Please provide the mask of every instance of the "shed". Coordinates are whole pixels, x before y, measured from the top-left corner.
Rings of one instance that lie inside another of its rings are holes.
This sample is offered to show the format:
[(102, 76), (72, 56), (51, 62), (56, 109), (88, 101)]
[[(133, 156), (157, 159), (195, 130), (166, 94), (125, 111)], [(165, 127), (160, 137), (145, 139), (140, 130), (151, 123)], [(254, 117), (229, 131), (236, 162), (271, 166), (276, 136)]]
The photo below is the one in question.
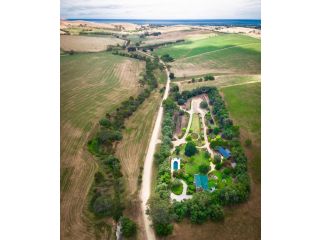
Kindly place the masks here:
[(220, 146), (219, 148), (218, 146), (218, 150), (221, 155), (225, 158), (227, 159), (231, 156), (231, 152), (227, 149), (224, 149), (224, 148)]
[(194, 177), (194, 181), (196, 188), (196, 190), (208, 190), (208, 177), (207, 175), (195, 174)]

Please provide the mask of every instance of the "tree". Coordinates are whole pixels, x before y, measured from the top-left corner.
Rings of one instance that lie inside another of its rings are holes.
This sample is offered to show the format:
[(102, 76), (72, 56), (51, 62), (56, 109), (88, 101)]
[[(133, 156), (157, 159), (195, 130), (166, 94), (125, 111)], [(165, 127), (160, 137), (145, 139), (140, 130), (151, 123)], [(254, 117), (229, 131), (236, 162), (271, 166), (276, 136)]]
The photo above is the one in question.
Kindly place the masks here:
[(185, 151), (185, 155), (189, 157), (190, 157), (196, 154), (197, 153), (197, 149), (194, 143), (193, 142), (189, 142), (186, 144)]
[(196, 82), (195, 81), (195, 78), (192, 78), (192, 83)]
[(220, 131), (219, 127), (215, 127), (213, 130), (213, 132), (216, 136)]
[(221, 162), (221, 156), (217, 154), (215, 155), (214, 156), (214, 163), (216, 164), (220, 164)]
[(174, 79), (175, 78), (174, 73), (171, 72), (169, 75), (170, 79)]
[(210, 168), (211, 167), (207, 164), (201, 164), (199, 167), (199, 171), (200, 173), (205, 175), (206, 174), (209, 172)]
[(172, 217), (170, 209), (170, 204), (169, 199), (163, 199), (158, 195), (154, 195), (156, 196), (151, 197), (148, 202), (148, 207), (149, 207), (147, 212), (150, 216), (153, 222), (156, 234), (160, 236), (165, 236), (169, 235), (172, 231), (173, 230), (173, 226), (171, 223)]
[(123, 236), (127, 237), (131, 237), (135, 235), (137, 230), (137, 227), (135, 222), (130, 219), (126, 217), (122, 217), (120, 221), (121, 223), (121, 231), (123, 235)]
[(109, 127), (111, 126), (111, 121), (106, 118), (102, 118), (99, 122), (100, 125), (108, 128)]
[(98, 216), (111, 216), (113, 212), (113, 208), (114, 208), (112, 199), (108, 198), (105, 196), (100, 196), (94, 201), (93, 205), (93, 209), (94, 213)]
[(180, 106), (184, 104), (185, 102), (186, 101), (182, 98), (181, 98), (179, 99), (178, 100), (178, 105), (180, 105)]
[(203, 101), (200, 103), (200, 107), (203, 109), (207, 109), (208, 107), (208, 103), (205, 101)]

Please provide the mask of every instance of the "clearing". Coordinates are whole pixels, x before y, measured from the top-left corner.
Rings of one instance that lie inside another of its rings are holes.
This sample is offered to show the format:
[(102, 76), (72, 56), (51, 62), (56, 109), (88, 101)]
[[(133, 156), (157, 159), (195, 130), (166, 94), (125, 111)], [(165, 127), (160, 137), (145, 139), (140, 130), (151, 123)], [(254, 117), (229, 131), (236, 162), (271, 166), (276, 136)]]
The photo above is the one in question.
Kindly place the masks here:
[(60, 128), (61, 134), (60, 144), (61, 150), (61, 197), (60, 201), (61, 219), (61, 239), (90, 239), (94, 238), (94, 230), (93, 225), (85, 215), (87, 204), (87, 197), (97, 166), (92, 156), (87, 150), (87, 142), (95, 131), (99, 119), (108, 111), (112, 110), (129, 97), (137, 95), (141, 89), (138, 84), (139, 74), (144, 70), (144, 63), (137, 60), (125, 58), (107, 53), (94, 53), (90, 54), (78, 54), (63, 56), (60, 57), (61, 64), (60, 75), (61, 79), (60, 92), (61, 103), (60, 104), (61, 124)]

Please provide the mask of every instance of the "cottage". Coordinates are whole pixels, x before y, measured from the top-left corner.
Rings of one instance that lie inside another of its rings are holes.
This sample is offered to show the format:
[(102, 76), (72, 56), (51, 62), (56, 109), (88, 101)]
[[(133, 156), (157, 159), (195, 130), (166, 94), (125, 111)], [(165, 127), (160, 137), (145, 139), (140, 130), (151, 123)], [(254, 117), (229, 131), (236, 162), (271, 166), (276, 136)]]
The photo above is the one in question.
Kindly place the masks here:
[(203, 190), (207, 191), (208, 189), (208, 177), (207, 175), (195, 174), (194, 177), (194, 183), (196, 187), (196, 191)]

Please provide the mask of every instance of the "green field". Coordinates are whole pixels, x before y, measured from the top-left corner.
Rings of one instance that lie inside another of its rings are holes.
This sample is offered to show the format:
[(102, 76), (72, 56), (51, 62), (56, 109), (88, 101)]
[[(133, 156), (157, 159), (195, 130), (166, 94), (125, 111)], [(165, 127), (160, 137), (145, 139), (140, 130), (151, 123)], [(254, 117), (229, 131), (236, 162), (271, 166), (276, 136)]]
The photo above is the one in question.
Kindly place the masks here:
[(248, 149), (250, 155), (251, 161), (249, 165), (253, 171), (252, 171), (254, 180), (260, 183), (261, 153), (261, 83), (252, 83), (250, 84), (240, 85), (222, 88), (221, 90), (223, 94), (229, 111), (232, 118), (240, 128), (242, 131), (242, 141), (248, 138), (251, 139), (253, 144), (251, 148)]
[(83, 215), (86, 210), (87, 197), (97, 166), (91, 155), (87, 150), (87, 142), (95, 131), (99, 119), (108, 111), (115, 109), (120, 103), (128, 98), (137, 94), (141, 90), (138, 83), (139, 75), (144, 70), (144, 63), (137, 60), (122, 57), (103, 52), (104, 53), (64, 55), (60, 57), (60, 115), (61, 181), (61, 198), (60, 202), (61, 210), (61, 239), (95, 239), (95, 233), (92, 225), (88, 224), (88, 219)]
[(248, 74), (260, 74), (261, 70), (261, 41), (262, 40), (239, 34), (218, 34), (220, 35), (198, 40), (191, 40), (184, 43), (171, 45), (160, 48), (155, 51), (156, 55), (170, 54), (175, 60), (174, 62), (170, 63), (172, 72), (179, 78), (183, 78), (202, 75), (210, 73), (215, 75), (235, 73)]
[(206, 53), (206, 56), (208, 52), (215, 51), (231, 47), (244, 45), (240, 48), (249, 49), (253, 49), (257, 50), (257, 46), (260, 44), (260, 40), (246, 36), (238, 34), (220, 34), (220, 35), (198, 40), (190, 40), (180, 44), (166, 46), (158, 49), (154, 52), (158, 55), (170, 54), (174, 59), (179, 59), (193, 56)]

